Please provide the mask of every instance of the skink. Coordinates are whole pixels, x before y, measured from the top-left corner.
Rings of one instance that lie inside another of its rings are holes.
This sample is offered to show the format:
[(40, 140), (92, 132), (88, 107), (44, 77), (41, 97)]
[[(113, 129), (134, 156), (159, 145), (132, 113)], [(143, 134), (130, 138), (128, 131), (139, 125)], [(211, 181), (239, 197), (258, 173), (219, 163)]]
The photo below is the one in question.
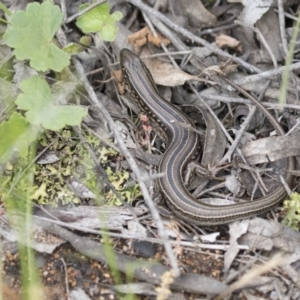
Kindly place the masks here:
[[(154, 127), (166, 144), (166, 149), (158, 168), (158, 172), (162, 172), (166, 175), (159, 179), (159, 185), (169, 207), (176, 216), (189, 222), (199, 225), (215, 225), (228, 223), (263, 213), (277, 206), (286, 195), (284, 187), (280, 184), (278, 188), (269, 194), (257, 200), (240, 204), (213, 206), (202, 203), (191, 196), (183, 182), (184, 171), (188, 163), (198, 158), (200, 146), (198, 135), (187, 127), (194, 126), (188, 117), (177, 108), (165, 100), (159, 93), (150, 73), (139, 57), (127, 49), (122, 49), (120, 55), (121, 65), (126, 87), (130, 94), (138, 104), (142, 111), (146, 113)], [(276, 130), (278, 135), (283, 135), (284, 131), (279, 124), (267, 110), (258, 101), (254, 99), (255, 105), (259, 106)], [(287, 170), (293, 170), (295, 166), (294, 157), (287, 157)], [(292, 181), (292, 175), (287, 171), (284, 178), (289, 186)], [(182, 126), (183, 123), (188, 126)]]

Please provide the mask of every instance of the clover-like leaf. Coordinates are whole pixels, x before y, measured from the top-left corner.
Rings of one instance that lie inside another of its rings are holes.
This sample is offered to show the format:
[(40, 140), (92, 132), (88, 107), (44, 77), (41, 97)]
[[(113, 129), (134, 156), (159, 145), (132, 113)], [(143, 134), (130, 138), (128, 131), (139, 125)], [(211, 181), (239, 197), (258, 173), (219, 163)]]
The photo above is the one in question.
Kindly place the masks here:
[[(116, 22), (120, 20), (123, 16), (121, 12), (117, 11), (109, 15), (110, 7), (109, 3), (104, 3), (100, 5), (89, 11), (78, 18), (76, 24), (84, 33), (98, 32), (100, 38), (106, 41), (114, 41), (115, 38), (118, 31), (118, 27), (116, 26)], [(80, 5), (80, 11), (86, 8), (90, 5), (86, 4)]]
[(0, 164), (10, 159), (14, 155), (18, 154), (22, 157), (25, 157), (27, 153), (29, 144), (33, 142), (36, 138), (38, 133), (38, 127), (34, 128), (27, 122), (23, 116), (16, 112), (14, 112), (10, 117), (8, 121), (2, 122), (0, 125), (0, 138), (1, 142), (0, 153)]
[(19, 108), (26, 111), (26, 120), (32, 124), (41, 125), (46, 129), (56, 131), (63, 128), (66, 125), (74, 126), (79, 125), (83, 117), (87, 114), (86, 110), (81, 107), (69, 105), (64, 106), (56, 105), (53, 101), (53, 97), (49, 86), (46, 81), (38, 76), (33, 76), (26, 80), (20, 83), (21, 90), (25, 93), (18, 96), (15, 103), (17, 104)]
[(54, 5), (48, 0), (41, 4), (35, 3), (31, 3), (27, 5), (26, 11), (19, 10), (13, 14), (10, 20), (12, 26), (7, 29), (4, 35), (4, 39), (9, 46), (14, 48), (14, 54), (18, 60), (30, 59), (30, 66), (39, 71), (46, 71), (50, 69), (58, 72), (62, 71), (64, 67), (68, 66), (70, 61), (70, 56), (54, 44), (52, 40), (56, 32), (62, 23), (63, 15), (57, 5)]

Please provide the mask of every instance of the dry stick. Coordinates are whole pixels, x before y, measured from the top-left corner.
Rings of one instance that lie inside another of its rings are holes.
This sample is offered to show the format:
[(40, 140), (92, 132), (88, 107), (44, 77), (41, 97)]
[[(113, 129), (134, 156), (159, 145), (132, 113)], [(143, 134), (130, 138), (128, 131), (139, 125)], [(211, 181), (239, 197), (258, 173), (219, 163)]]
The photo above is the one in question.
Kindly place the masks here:
[(215, 33), (217, 32), (226, 30), (231, 29), (238, 27), (238, 25), (234, 23), (232, 24), (224, 25), (219, 27), (208, 29), (203, 30), (199, 33), (200, 35), (201, 36), (210, 34)]
[(220, 5), (221, 0), (216, 0), (214, 4), (213, 3), (213, 8), (214, 8)]
[[(297, 22), (298, 18), (291, 14), (286, 12), (284, 12), (284, 14), (286, 17), (291, 19)], [(275, 9), (275, 12), (278, 12), (278, 9)]]
[(272, 270), (274, 268), (285, 263), (285, 261), (281, 254), (275, 254), (269, 261), (263, 265), (258, 267), (254, 267), (240, 278), (237, 282), (233, 283), (228, 289), (217, 296), (214, 300), (220, 300), (224, 299), (230, 294), (238, 289), (240, 289), (247, 285), (252, 280), (265, 273)]
[[(274, 76), (281, 75), (284, 71), (286, 67), (287, 66), (283, 66), (281, 67), (264, 72), (262, 72), (259, 74), (247, 76), (240, 79), (234, 80), (232, 81), (237, 85), (243, 85), (248, 83), (252, 83), (258, 81), (269, 78)], [(289, 71), (293, 71), (298, 70), (300, 69), (300, 62), (292, 64), (288, 67)]]
[[(142, 12), (144, 19), (145, 20), (153, 35), (157, 38), (158, 36), (156, 31), (153, 26), (152, 21), (155, 18), (149, 18), (147, 14), (143, 12)], [(172, 56), (168, 55), (169, 52), (165, 45), (162, 43), (160, 43), (161, 46), (165, 52), (168, 56), (171, 62), (175, 68), (179, 68), (178, 67), (176, 63), (175, 60)], [(183, 49), (186, 50), (186, 48)], [(159, 21), (158, 23), (160, 23)]]
[[(255, 255), (257, 262), (257, 263), (260, 266), (265, 264), (268, 263), (271, 257), (263, 256), (263, 253), (257, 252)], [(241, 256), (241, 258), (237, 258), (237, 262), (241, 264), (245, 264), (245, 261), (241, 259), (243, 259), (243, 258), (248, 262), (255, 257), (247, 251), (245, 251)], [(285, 276), (280, 274), (279, 266), (270, 271), (270, 274), (274, 275), (280, 278), (284, 281), (286, 280), (286, 277)], [(253, 242), (251, 242), (249, 249), (253, 249)], [(283, 267), (289, 263), (289, 261), (287, 261)], [(274, 250), (274, 255), (276, 254), (276, 250), (275, 252)], [(254, 242), (256, 238), (255, 236), (254, 240)], [(241, 276), (239, 275), (238, 277), (240, 278)], [(257, 231), (260, 232), (261, 232), (261, 230)], [(281, 253), (279, 252), (277, 252), (277, 253)], [(228, 283), (230, 282), (225, 282)]]
[(69, 284), (68, 281), (68, 270), (65, 262), (63, 258), (60, 258), (60, 259), (62, 262), (64, 268), (65, 276), (65, 283), (66, 289), (67, 299), (69, 300), (70, 298)]
[(177, 55), (185, 55), (190, 54), (194, 51), (190, 50), (185, 50), (181, 51), (170, 51), (167, 53), (157, 53), (149, 55), (145, 55), (144, 57), (144, 55), (140, 57), (142, 59), (161, 57), (172, 55), (174, 56)]
[[(229, 79), (225, 77), (222, 77), (223, 80), (229, 85), (228, 90), (232, 88), (232, 87), (237, 90), (237, 91), (250, 99), (264, 114), (268, 119), (271, 124), (272, 124), (278, 135), (285, 135), (285, 133), (281, 126), (275, 117), (263, 106), (259, 100), (254, 97), (249, 93), (234, 82)], [(263, 95), (264, 93), (266, 91), (263, 91)]]
[(238, 20), (236, 20), (235, 23), (242, 26), (249, 28), (259, 36), (260, 40), (268, 52), (272, 60), (274, 67), (277, 68), (278, 66), (277, 61), (274, 54), (273, 53), (270, 46), (269, 45), (266, 40), (261, 31), (253, 26), (248, 25), (243, 23)]
[(175, 47), (179, 50), (180, 50), (184, 51), (189, 49), (175, 33), (171, 30), (166, 25), (159, 21), (154, 17), (150, 14), (147, 14), (148, 17), (156, 28), (160, 31), (162, 35), (168, 38)]
[(138, 9), (136, 7), (133, 12), (125, 24), (125, 26), (127, 29), (131, 27), (134, 22), (136, 21), (138, 13)]
[[(2, 109), (4, 110), (0, 111), (0, 122), (1, 122), (9, 115), (11, 114), (5, 114), (6, 112), (14, 106), (15, 99), (13, 98), (7, 102), (7, 105), (5, 102), (6, 106)], [(1, 66), (0, 64), (0, 68), (1, 70)], [(3, 119), (2, 117), (3, 115)]]
[[(174, 51), (166, 53), (159, 53), (148, 55), (143, 56), (139, 57), (142, 59), (146, 58), (145, 59), (149, 58), (162, 57), (172, 55), (182, 55), (191, 54), (192, 52), (192, 50), (185, 50), (183, 51)], [(86, 75), (92, 75), (99, 72), (103, 71), (105, 69), (102, 67), (97, 69), (96, 69), (92, 71), (86, 73)], [(117, 62), (108, 65), (109, 68), (120, 65), (119, 64), (119, 62)]]
[(214, 192), (212, 192), (212, 191), (208, 193), (209, 195), (214, 197), (215, 198), (219, 198), (228, 200), (236, 202), (245, 203), (247, 200), (239, 198), (226, 195), (220, 193)]
[(64, 22), (66, 21), (67, 13), (66, 3), (65, 0), (60, 0), (60, 3), (61, 11), (63, 15), (63, 22)]
[[(235, 139), (228, 151), (221, 161), (220, 164), (221, 164), (227, 161), (227, 160), (230, 161), (231, 160), (231, 156), (233, 153), (233, 152), (238, 145), (241, 139), (243, 134), (246, 129), (246, 127), (250, 122), (252, 117), (256, 111), (256, 106), (253, 106), (253, 107), (250, 111), (245, 121), (242, 125), (241, 128), (237, 134), (236, 133)], [(270, 84), (270, 79), (265, 85), (262, 92), (260, 94), (258, 101), (262, 102), (261, 101), (265, 94)]]
[(215, 185), (209, 188), (205, 189), (203, 189), (199, 194), (198, 192), (196, 197), (199, 198), (203, 195), (208, 194), (206, 193), (212, 192), (217, 189), (224, 188), (225, 186), (225, 182), (221, 182), (221, 183)]
[[(48, 217), (33, 216), (34, 220), (43, 222), (48, 222), (71, 230), (75, 230), (81, 232), (89, 233), (97, 235), (101, 234), (105, 234), (110, 237), (116, 238), (127, 239), (136, 239), (140, 241), (146, 241), (151, 243), (155, 243), (160, 245), (164, 243), (160, 240), (162, 239), (147, 237), (122, 234), (119, 234), (114, 232), (110, 232), (98, 230), (91, 229), (87, 227), (73, 225), (63, 221), (51, 219), (47, 218)], [(230, 245), (224, 244), (208, 244), (196, 242), (182, 241), (180, 243), (181, 246), (196, 248), (227, 251)], [(238, 245), (238, 249), (243, 250), (249, 250), (249, 246), (245, 245)], [(171, 244), (175, 246), (178, 244), (178, 241), (171, 241)]]
[(245, 120), (241, 125), (239, 130), (238, 131), (235, 135), (235, 140), (234, 138), (233, 142), (227, 152), (223, 157), (219, 163), (221, 165), (227, 161), (231, 161), (231, 157), (233, 153), (239, 144), (241, 139), (245, 132), (248, 125), (252, 119), (256, 111), (256, 106), (252, 106), (252, 108), (250, 109), (248, 114)]
[[(211, 107), (207, 104), (207, 102), (203, 100), (203, 99), (199, 94), (197, 90), (189, 82), (189, 85), (191, 89), (204, 106), (210, 113), (216, 121), (216, 122), (220, 127), (223, 132), (231, 144), (233, 143), (233, 140), (224, 127), (222, 123), (219, 119), (215, 114)], [(241, 150), (242, 149), (237, 148), (237, 151), (243, 161), (246, 165), (248, 164)], [(252, 173), (250, 170), (250, 173), (253, 179), (256, 180), (256, 176), (253, 171)], [(265, 192), (263, 188), (259, 184), (260, 191), (261, 191), (264, 196), (265, 194)], [(226, 79), (224, 78), (223, 78), (224, 80)]]
[(260, 69), (252, 65), (237, 57), (233, 56), (226, 52), (211, 44), (205, 40), (195, 35), (189, 31), (179, 26), (166, 17), (161, 13), (146, 5), (141, 2), (142, 1), (136, 0), (125, 0), (128, 2), (133, 4), (134, 5), (147, 13), (151, 14), (174, 30), (180, 33), (184, 36), (188, 38), (193, 42), (196, 42), (201, 44), (206, 47), (210, 50), (214, 52), (214, 53), (223, 57), (228, 58), (244, 67), (246, 69), (253, 73), (260, 73), (261, 71)]
[[(248, 105), (253, 103), (249, 100), (245, 98), (238, 97), (238, 98), (224, 96), (212, 95), (201, 95), (202, 98), (216, 100), (226, 103), (238, 103)], [(285, 104), (273, 103), (261, 102), (262, 105), (271, 109), (281, 109), (283, 108), (300, 110), (300, 105), (292, 104)]]
[[(258, 253), (256, 253), (253, 258), (252, 256), (251, 259), (244, 264), (244, 266), (243, 266), (237, 270), (234, 271), (226, 277), (225, 282), (228, 284), (234, 280), (238, 277), (240, 278), (242, 274), (251, 268), (258, 260)], [(246, 256), (244, 255), (242, 255), (241, 259)], [(241, 262), (244, 263), (244, 261)]]
[(144, 182), (147, 182), (155, 180), (161, 178), (165, 176), (165, 173), (154, 173), (156, 174), (151, 174), (146, 176), (142, 176), (141, 180)]
[(278, 0), (278, 12), (279, 22), (280, 32), (282, 44), (283, 56), (286, 57), (288, 53), (288, 45), (285, 32), (286, 32), (285, 25), (285, 17), (284, 12), (283, 1), (282, 0)]

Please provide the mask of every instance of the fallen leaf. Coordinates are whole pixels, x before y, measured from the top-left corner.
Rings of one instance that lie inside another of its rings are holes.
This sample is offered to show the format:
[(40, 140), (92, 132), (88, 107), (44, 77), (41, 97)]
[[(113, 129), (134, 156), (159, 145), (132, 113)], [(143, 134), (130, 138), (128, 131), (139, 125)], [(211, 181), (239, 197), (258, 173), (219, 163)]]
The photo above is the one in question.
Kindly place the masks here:
[(245, 219), (245, 220), (238, 221), (230, 224), (229, 226), (230, 240), (230, 244), (228, 249), (226, 253), (225, 252), (224, 262), (224, 266), (225, 272), (227, 272), (233, 262), (239, 251), (239, 245), (237, 241), (237, 240), (247, 232), (249, 225), (249, 219)]
[(117, 87), (120, 94), (123, 95), (125, 92), (125, 85), (123, 79), (123, 75), (121, 70), (116, 70), (118, 71), (114, 71), (113, 70), (112, 75), (115, 79), (117, 83)]
[(244, 156), (249, 164), (255, 164), (279, 160), (277, 159), (285, 158), (289, 156), (295, 156), (300, 154), (300, 140), (294, 136), (274, 136), (272, 137), (264, 138), (254, 141), (248, 143), (243, 146), (242, 151)]
[[(156, 84), (164, 86), (175, 86), (182, 85), (188, 80), (192, 80), (204, 82), (209, 82), (210, 84), (214, 84), (214, 82), (209, 81), (205, 79), (189, 74), (176, 67), (169, 62), (165, 62), (160, 60), (156, 58), (146, 58), (148, 59), (143, 59), (143, 61), (149, 70)], [(149, 54), (144, 50), (141, 54), (141, 56), (145, 56)]]
[(140, 48), (148, 43), (148, 42), (158, 47), (160, 47), (162, 43), (165, 46), (169, 45), (170, 41), (166, 38), (159, 34), (156, 35), (158, 36), (154, 36), (148, 26), (147, 26), (135, 33), (131, 34), (128, 38), (128, 42), (133, 45), (136, 53), (140, 53)]
[(240, 21), (247, 25), (254, 26), (259, 19), (268, 11), (273, 3), (273, 0), (264, 0), (262, 4), (262, 0), (243, 0), (242, 3), (244, 6), (243, 12), (241, 14), (239, 18)]
[(194, 0), (186, 0), (184, 1), (173, 1), (172, 6), (172, 11), (174, 15), (176, 15), (183, 16), (188, 19), (189, 24), (193, 27), (199, 29), (203, 27), (204, 26), (210, 26), (217, 23), (217, 19), (214, 15), (210, 13), (202, 3), (204, 1)]
[(230, 48), (235, 49), (240, 52), (242, 52), (242, 43), (234, 38), (224, 34), (220, 34), (222, 35), (217, 36), (215, 40), (216, 41), (216, 45), (221, 48)]

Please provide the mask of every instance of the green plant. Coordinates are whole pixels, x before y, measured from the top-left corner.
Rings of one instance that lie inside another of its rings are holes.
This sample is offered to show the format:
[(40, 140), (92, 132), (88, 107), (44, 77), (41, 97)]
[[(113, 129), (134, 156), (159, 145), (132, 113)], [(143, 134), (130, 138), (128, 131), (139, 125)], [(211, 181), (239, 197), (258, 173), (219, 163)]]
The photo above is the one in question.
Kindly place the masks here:
[[(84, 33), (98, 33), (100, 38), (106, 41), (114, 41), (116, 37), (118, 31), (118, 27), (116, 26), (116, 22), (122, 18), (122, 13), (117, 11), (112, 14), (109, 13), (110, 9), (109, 3), (104, 3), (87, 12), (83, 15), (78, 18), (76, 24)], [(80, 10), (83, 10), (89, 6), (88, 4), (80, 4)]]
[(28, 4), (25, 11), (19, 10), (11, 15), (10, 21), (11, 25), (6, 31), (3, 37), (8, 46), (14, 48), (14, 54), (18, 60), (30, 60), (30, 66), (38, 71), (46, 71), (49, 69), (59, 72), (69, 65), (70, 61), (69, 55), (59, 48), (55, 43), (53, 39), (56, 32), (62, 24), (63, 15), (57, 5), (53, 5), (50, 1), (46, 1), (41, 4), (33, 3)]
[(299, 231), (300, 221), (300, 195), (297, 193), (292, 193), (290, 197), (290, 199), (284, 201), (283, 205), (283, 209), (286, 213), (286, 215), (282, 222), (284, 224), (298, 231)]
[[(9, 117), (7, 115), (7, 121), (0, 125), (0, 139), (4, 141), (0, 153), (0, 163), (6, 161), (16, 154), (26, 155), (26, 149), (36, 138), (38, 132), (42, 129), (47, 129), (57, 131), (68, 125), (79, 125), (86, 112), (82, 107), (74, 106), (62, 106), (58, 104), (51, 93), (50, 87), (45, 80), (38, 75), (35, 75), (26, 80), (23, 80), (20, 85), (23, 93), (19, 95), (15, 102), (19, 109), (26, 111), (25, 118), (20, 114), (15, 112)], [(44, 71), (51, 70), (60, 72), (70, 64), (70, 56), (56, 45), (54, 35), (62, 24), (63, 15), (58, 6), (53, 4), (48, 0), (41, 4), (35, 3), (28, 4), (25, 11), (18, 11), (11, 14), (7, 8), (2, 4), (0, 7), (10, 16), (10, 25), (7, 29), (3, 37), (8, 46), (14, 48), (14, 54), (18, 60), (29, 60), (30, 66), (38, 71)], [(78, 25), (85, 32), (90, 32), (97, 31), (101, 37), (110, 41), (114, 39), (117, 31), (116, 22), (122, 18), (122, 13), (116, 12), (110, 16), (109, 11), (109, 5), (104, 3), (84, 14), (78, 19)], [(78, 49), (72, 50), (71, 46), (67, 50), (76, 53)], [(80, 9), (85, 9), (88, 5), (82, 5)], [(100, 26), (94, 27), (95, 23)]]
[(288, 53), (285, 63), (285, 69), (282, 76), (282, 80), (280, 89), (279, 102), (280, 104), (286, 103), (286, 95), (288, 86), (289, 72), (289, 66), (291, 65), (295, 47), (300, 25), (300, 14), (299, 12), (297, 21), (293, 31), (293, 35), (292, 36)]
[(37, 126), (41, 126), (45, 129), (56, 131), (60, 130), (67, 125), (75, 126), (80, 124), (83, 117), (88, 114), (84, 108), (72, 105), (67, 105), (61, 106), (54, 101), (50, 88), (46, 81), (38, 76), (32, 76), (27, 80), (22, 81), (20, 87), (23, 92), (24, 93), (19, 95), (15, 102), (19, 108), (25, 111), (26, 120), (32, 124)]
[[(55, 37), (56, 33), (63, 24), (63, 14), (58, 6), (47, 0), (40, 4), (36, 2), (28, 4), (25, 11), (20, 10), (13, 13), (0, 2), (0, 8), (5, 12), (7, 20), (1, 18), (1, 40), (0, 47), (6, 50), (5, 59), (0, 58), (0, 91), (3, 102), (9, 109), (1, 111), (0, 136), (1, 143), (0, 152), (0, 167), (3, 165), (0, 182), (1, 200), (4, 201), (12, 222), (15, 226), (23, 228), (23, 238), (19, 245), (19, 249), (22, 274), (23, 299), (42, 299), (42, 291), (35, 268), (33, 251), (27, 246), (31, 235), (31, 222), (32, 200), (42, 203), (47, 203), (51, 198), (50, 194), (59, 190), (65, 198), (61, 197), (63, 203), (79, 201), (66, 187), (65, 179), (79, 164), (88, 166), (84, 175), (83, 181), (93, 188), (97, 188), (93, 163), (78, 139), (74, 138), (66, 126), (73, 126), (80, 125), (83, 117), (87, 114), (86, 109), (77, 105), (60, 105), (60, 98), (69, 99), (77, 93), (76, 100), (80, 99), (77, 92), (80, 82), (69, 68), (71, 61), (71, 54), (81, 52), (85, 47), (73, 47), (77, 43), (70, 44), (63, 48), (59, 44)], [(119, 12), (109, 15), (109, 7), (106, 3), (99, 11), (97, 7), (90, 12), (81, 16), (82, 28), (92, 22), (103, 20), (102, 27), (97, 29), (99, 36), (109, 41), (113, 40), (117, 31), (115, 24), (122, 16)], [(63, 156), (59, 163), (45, 166), (35, 165), (37, 144), (40, 147), (48, 147), (62, 152)], [(14, 75), (11, 71), (17, 60), (32, 76), (24, 76), (19, 85), (13, 86), (12, 80)], [(84, 37), (78, 43), (89, 46), (91, 37)], [(102, 156), (105, 160), (111, 155), (112, 150), (105, 149)], [(68, 86), (68, 91), (57, 93), (58, 88)], [(13, 212), (17, 212), (22, 217), (18, 219), (14, 218)], [(55, 176), (57, 185), (52, 183)], [(55, 84), (48, 85), (53, 79)], [(83, 155), (78, 159), (78, 152)], [(20, 88), (22, 92), (15, 93)]]
[(6, 206), (11, 225), (19, 232), (19, 240), (18, 245), (21, 268), (22, 294), (22, 299), (33, 299), (37, 298), (42, 299), (43, 293), (38, 273), (35, 266), (34, 251), (27, 245), (31, 245), (31, 236), (32, 232), (31, 228), (32, 206), (32, 202), (28, 201), (30, 193), (32, 192), (33, 179), (33, 171), (34, 167), (32, 163), (36, 154), (35, 145), (31, 143), (27, 156), (19, 160), (14, 172), (15, 172), (15, 176), (11, 176), (11, 180), (5, 181), (2, 187), (2, 196)]
[(7, 121), (0, 123), (0, 138), (1, 142), (0, 153), (0, 163), (4, 163), (13, 157), (17, 155), (24, 158), (27, 154), (29, 145), (36, 139), (39, 129), (30, 125), (22, 115), (16, 112), (14, 112)]

